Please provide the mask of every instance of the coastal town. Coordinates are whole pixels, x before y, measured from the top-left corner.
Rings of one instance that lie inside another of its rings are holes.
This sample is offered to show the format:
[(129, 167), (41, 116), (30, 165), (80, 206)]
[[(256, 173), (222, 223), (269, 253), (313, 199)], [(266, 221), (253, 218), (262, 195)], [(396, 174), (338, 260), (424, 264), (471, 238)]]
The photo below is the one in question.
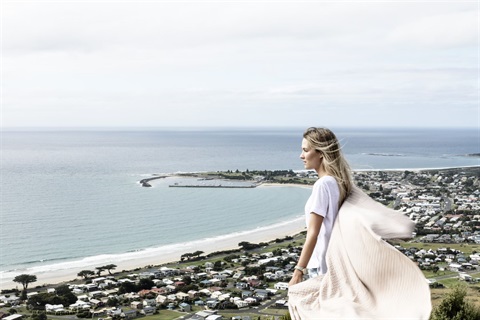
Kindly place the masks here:
[[(295, 265), (300, 253), (305, 236), (304, 232), (293, 236), (289, 236), (264, 243), (250, 243), (247, 239), (239, 244), (237, 249), (207, 254), (201, 251), (184, 253), (177, 261), (167, 264), (119, 271), (114, 264), (99, 267), (94, 270), (84, 270), (72, 281), (55, 285), (36, 285), (36, 275), (24, 275), (15, 280), (25, 289), (2, 290), (0, 297), (0, 319), (11, 320), (25, 319), (42, 320), (49, 319), (66, 320), (78, 318), (105, 319), (132, 319), (144, 316), (151, 320), (170, 319), (204, 319), (211, 320), (228, 319), (243, 320), (266, 319), (284, 319), (288, 306), (287, 288)], [(432, 299), (441, 299), (442, 292), (454, 283), (463, 282), (478, 296), (480, 291), (480, 166), (448, 169), (417, 170), (354, 171), (354, 179), (356, 184), (377, 201), (404, 214), (417, 224), (411, 241), (398, 240), (390, 243), (418, 265), (432, 289)], [(288, 170), (270, 171), (234, 171), (188, 175), (199, 182), (224, 180), (229, 187), (233, 181), (254, 187), (263, 184), (292, 184), (311, 185), (317, 178), (313, 172)], [(143, 181), (142, 186), (148, 186), (150, 180)]]

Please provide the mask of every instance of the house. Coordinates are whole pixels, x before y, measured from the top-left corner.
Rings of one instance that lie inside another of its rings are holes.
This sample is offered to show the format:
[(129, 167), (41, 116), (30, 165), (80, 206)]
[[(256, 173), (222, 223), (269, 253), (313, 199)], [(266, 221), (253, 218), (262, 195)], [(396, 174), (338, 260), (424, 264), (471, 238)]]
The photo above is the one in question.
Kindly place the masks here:
[(179, 304), (180, 311), (185, 312), (190, 312), (192, 308), (190, 307), (192, 306), (187, 303), (183, 303)]
[(131, 308), (134, 309), (139, 309), (139, 310), (143, 308), (143, 302), (139, 301), (133, 301), (130, 305)]
[(275, 302), (275, 306), (279, 308), (288, 308), (288, 302), (289, 301), (281, 299), (283, 300), (278, 300)]
[(54, 305), (48, 304), (46, 304), (45, 307), (46, 312), (49, 313), (61, 313), (65, 311), (63, 304)]
[(143, 301), (143, 305), (145, 306), (156, 307), (157, 304), (155, 299), (144, 299)]
[(194, 302), (195, 306), (203, 306), (205, 305), (203, 300), (197, 300)]
[(176, 291), (176, 287), (172, 285), (167, 285), (165, 288), (165, 289), (167, 293), (171, 293)]
[(462, 270), (462, 265), (461, 265), (457, 263), (452, 263), (447, 267), (452, 271), (457, 272)]
[(214, 279), (220, 280), (221, 281), (225, 281), (227, 279), (227, 275), (225, 274), (216, 274), (214, 277)]
[(190, 295), (186, 293), (182, 292), (178, 292), (177, 294), (176, 292), (176, 298), (179, 300), (183, 301), (188, 300), (190, 299)]
[(162, 295), (158, 295), (155, 300), (157, 303), (158, 304), (162, 305), (166, 302), (167, 298), (166, 296)]
[(250, 286), (247, 283), (243, 282), (237, 282), (235, 285), (236, 288), (239, 289), (246, 289)]
[(103, 302), (97, 299), (90, 299), (89, 302), (94, 308), (99, 307), (103, 305)]
[(20, 297), (19, 297), (12, 295), (8, 296), (2, 295), (4, 296), (0, 296), (0, 301), (1, 301), (6, 304), (17, 305), (20, 301)]
[(207, 307), (211, 309), (215, 309), (218, 305), (219, 304), (219, 300), (215, 298), (211, 298), (207, 299), (206, 303)]
[(198, 279), (203, 279), (207, 278), (208, 274), (207, 276), (207, 273), (203, 273), (205, 272), (196, 274), (195, 278), (196, 277)]
[(135, 310), (127, 310), (122, 313), (122, 316), (126, 319), (132, 319), (137, 317), (137, 311)]
[(207, 318), (208, 317), (212, 315), (216, 315), (217, 311), (208, 310), (205, 310), (198, 312), (190, 319), (206, 320)]
[(212, 285), (211, 281), (207, 280), (204, 280), (200, 282), (200, 284), (207, 287)]
[(156, 312), (156, 308), (151, 306), (145, 306), (140, 312), (141, 314), (146, 315), (152, 315)]
[(14, 314), (3, 318), (2, 320), (18, 320), (23, 318), (23, 315), (19, 314)]
[(233, 303), (239, 308), (244, 308), (249, 306), (249, 303), (243, 300), (239, 299), (236, 300), (235, 299)]
[(261, 285), (261, 281), (256, 279), (252, 279), (248, 280), (248, 283), (250, 287), (255, 288)]
[(472, 281), (472, 276), (468, 274), (464, 273), (459, 273), (459, 279), (467, 281)]
[(199, 296), (201, 294), (198, 291), (194, 290), (190, 290), (189, 289), (188, 294), (191, 299), (193, 299)]
[(122, 312), (122, 309), (113, 307), (114, 308), (108, 309), (107, 308), (107, 312), (106, 310), (108, 316), (113, 317), (118, 316), (119, 318)]
[(269, 292), (266, 290), (261, 289), (257, 289), (256, 291), (255, 289), (255, 296), (259, 298), (259, 299), (263, 301), (264, 300), (268, 299), (269, 295)]
[(275, 289), (280, 290), (287, 290), (288, 288), (288, 283), (284, 282), (279, 282), (274, 285), (274, 287)]

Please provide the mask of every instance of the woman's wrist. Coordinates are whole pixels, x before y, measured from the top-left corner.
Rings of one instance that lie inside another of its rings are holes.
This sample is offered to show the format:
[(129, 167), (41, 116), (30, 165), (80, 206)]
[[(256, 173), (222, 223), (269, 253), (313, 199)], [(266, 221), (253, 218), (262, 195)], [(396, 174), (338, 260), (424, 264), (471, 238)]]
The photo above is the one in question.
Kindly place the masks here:
[(306, 274), (307, 273), (307, 269), (304, 267), (297, 265), (294, 267), (294, 271), (298, 271), (303, 274)]

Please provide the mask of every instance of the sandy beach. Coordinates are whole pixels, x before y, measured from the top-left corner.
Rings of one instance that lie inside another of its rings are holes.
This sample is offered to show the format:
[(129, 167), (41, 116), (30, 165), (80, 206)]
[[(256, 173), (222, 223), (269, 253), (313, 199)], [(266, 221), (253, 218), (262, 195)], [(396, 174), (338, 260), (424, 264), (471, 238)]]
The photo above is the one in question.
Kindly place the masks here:
[(245, 241), (253, 243), (266, 242), (287, 236), (294, 235), (306, 229), (303, 216), (295, 219), (256, 229), (227, 235), (204, 239), (196, 241), (170, 245), (117, 255), (105, 255), (100, 262), (97, 257), (94, 264), (88, 264), (89, 258), (82, 259), (81, 261), (62, 262), (54, 265), (35, 267), (13, 272), (5, 272), (0, 279), (0, 289), (8, 289), (17, 288), (21, 289), (21, 285), (12, 281), (15, 276), (21, 274), (32, 274), (37, 276), (37, 282), (30, 284), (30, 289), (39, 286), (54, 286), (62, 282), (72, 281), (79, 278), (77, 275), (81, 270), (90, 270), (95, 271), (95, 267), (99, 267), (108, 264), (114, 264), (118, 266), (114, 271), (131, 270), (148, 266), (154, 266), (179, 261), (182, 254), (195, 252), (196, 250), (202, 251), (206, 254), (218, 251), (234, 249), (238, 249), (238, 243)]

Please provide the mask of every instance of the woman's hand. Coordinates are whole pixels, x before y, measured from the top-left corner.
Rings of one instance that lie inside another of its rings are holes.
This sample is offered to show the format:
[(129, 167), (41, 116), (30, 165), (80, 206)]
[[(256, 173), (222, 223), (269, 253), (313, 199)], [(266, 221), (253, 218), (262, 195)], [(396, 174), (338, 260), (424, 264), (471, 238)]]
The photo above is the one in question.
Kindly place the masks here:
[(301, 271), (297, 270), (295, 270), (293, 274), (292, 278), (289, 283), (289, 287), (299, 283), (303, 281), (303, 273)]

